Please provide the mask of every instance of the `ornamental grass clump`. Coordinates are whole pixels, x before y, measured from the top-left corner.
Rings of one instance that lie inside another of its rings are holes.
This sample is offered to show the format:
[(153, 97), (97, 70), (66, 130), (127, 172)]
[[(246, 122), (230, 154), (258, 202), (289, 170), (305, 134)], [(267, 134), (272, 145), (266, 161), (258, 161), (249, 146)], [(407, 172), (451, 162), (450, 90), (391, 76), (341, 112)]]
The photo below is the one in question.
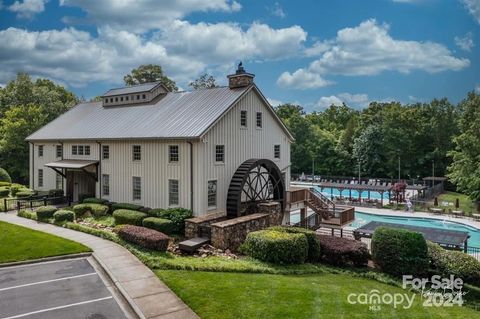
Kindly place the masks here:
[(133, 243), (145, 248), (154, 250), (163, 251), (167, 250), (170, 238), (166, 235), (158, 231), (151, 229), (143, 227), (131, 225), (125, 225), (119, 229), (118, 233), (119, 237), (125, 240), (125, 241)]
[(241, 247), (241, 251), (250, 256), (259, 260), (279, 264), (298, 264), (303, 263), (306, 261), (308, 254), (308, 242), (305, 234), (299, 233), (290, 233), (282, 231), (270, 230), (261, 230), (249, 233), (244, 243)]

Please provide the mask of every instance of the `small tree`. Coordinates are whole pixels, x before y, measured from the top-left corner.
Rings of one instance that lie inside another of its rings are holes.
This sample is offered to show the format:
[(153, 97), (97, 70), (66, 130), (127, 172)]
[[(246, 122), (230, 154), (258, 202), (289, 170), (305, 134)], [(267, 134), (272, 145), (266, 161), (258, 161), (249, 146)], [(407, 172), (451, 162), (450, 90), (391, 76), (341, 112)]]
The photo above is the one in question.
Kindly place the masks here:
[(171, 91), (177, 91), (178, 89), (175, 82), (166, 76), (164, 74), (161, 65), (148, 64), (146, 65), (141, 65), (137, 68), (132, 70), (130, 74), (125, 75), (124, 78), (125, 85), (129, 86), (134, 85), (140, 84), (160, 81), (164, 85)]
[(206, 73), (197, 78), (194, 82), (190, 82), (189, 86), (193, 88), (194, 90), (203, 89), (213, 88), (218, 86), (215, 79), (212, 75)]

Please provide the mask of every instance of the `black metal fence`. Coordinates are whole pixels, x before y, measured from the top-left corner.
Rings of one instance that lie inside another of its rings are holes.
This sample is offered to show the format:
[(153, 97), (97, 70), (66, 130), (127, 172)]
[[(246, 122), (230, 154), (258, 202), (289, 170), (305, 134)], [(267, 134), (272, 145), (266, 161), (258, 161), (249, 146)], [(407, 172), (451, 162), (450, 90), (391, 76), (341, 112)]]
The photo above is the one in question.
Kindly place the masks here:
[(3, 211), (6, 212), (10, 210), (16, 210), (18, 211), (22, 209), (26, 209), (30, 208), (31, 209), (42, 206), (51, 205), (71, 204), (71, 201), (68, 196), (34, 196), (36, 197), (20, 198), (3, 198)]
[(480, 247), (468, 246), (467, 247), (467, 254), (471, 255), (477, 259), (478, 260), (480, 260)]

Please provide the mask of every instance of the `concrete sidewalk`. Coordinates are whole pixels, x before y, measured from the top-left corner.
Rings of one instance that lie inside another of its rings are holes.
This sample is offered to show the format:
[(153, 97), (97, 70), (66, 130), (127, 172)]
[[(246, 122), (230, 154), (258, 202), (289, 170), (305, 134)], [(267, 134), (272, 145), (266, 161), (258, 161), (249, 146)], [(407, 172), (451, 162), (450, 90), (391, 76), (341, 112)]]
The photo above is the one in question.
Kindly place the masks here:
[(88, 234), (64, 228), (19, 217), (13, 212), (7, 213), (0, 213), (0, 221), (3, 221), (52, 234), (78, 242), (90, 247), (93, 251), (93, 256), (104, 269), (140, 318), (153, 319), (162, 319), (179, 318), (186, 319), (199, 317), (179, 298), (146, 266), (125, 248), (113, 242)]

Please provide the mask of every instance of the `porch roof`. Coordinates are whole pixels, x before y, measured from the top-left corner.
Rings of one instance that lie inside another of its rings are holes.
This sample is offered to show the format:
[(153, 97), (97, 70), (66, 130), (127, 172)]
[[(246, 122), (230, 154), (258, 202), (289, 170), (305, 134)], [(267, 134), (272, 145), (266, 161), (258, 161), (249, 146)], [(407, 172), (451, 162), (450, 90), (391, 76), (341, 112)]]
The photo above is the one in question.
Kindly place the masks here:
[(64, 159), (62, 160), (61, 160), (45, 164), (44, 166), (52, 168), (71, 169), (82, 169), (91, 165), (96, 165), (100, 161), (92, 160), (80, 160), (68, 159)]

